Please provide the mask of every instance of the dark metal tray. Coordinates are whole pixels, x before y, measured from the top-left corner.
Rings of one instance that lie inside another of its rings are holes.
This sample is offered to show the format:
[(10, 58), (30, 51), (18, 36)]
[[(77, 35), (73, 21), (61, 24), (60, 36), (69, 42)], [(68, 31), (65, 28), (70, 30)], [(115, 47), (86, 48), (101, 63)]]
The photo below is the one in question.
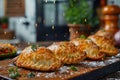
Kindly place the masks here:
[[(49, 80), (58, 80), (65, 79), (69, 80), (67, 79), (72, 80), (97, 80), (107, 75), (109, 75), (109, 74), (117, 71), (120, 70), (120, 56), (118, 55), (116, 56), (107, 58), (106, 60), (100, 61), (90, 61), (86, 60), (82, 62), (81, 62), (78, 64), (74, 65), (77, 69), (78, 67), (78, 71), (73, 71), (70, 69), (70, 65), (65, 65), (62, 67), (61, 68), (59, 71), (51, 72), (45, 72), (37, 71), (27, 70), (22, 68), (21, 67), (19, 71), (22, 75), (25, 71), (26, 73), (24, 75), (30, 72), (30, 71), (35, 72), (36, 75), (40, 74), (39, 75), (39, 77), (33, 78), (32, 79), (36, 80), (40, 80), (40, 79), (44, 80), (48, 79)], [(4, 80), (11, 79), (6, 77), (8, 77), (8, 71), (7, 71), (9, 67), (11, 67), (17, 67), (13, 65), (11, 66), (12, 62), (12, 59), (6, 59), (8, 60), (4, 60), (0, 61), (0, 80), (1, 80), (2, 77), (3, 79)], [(18, 79), (18, 80), (21, 79), (21, 80), (25, 78), (23, 76), (19, 78)], [(26, 78), (26, 80), (28, 80), (31, 78)]]
[(108, 75), (117, 71), (120, 70), (120, 61), (118, 61), (116, 62), (103, 67), (97, 69), (92, 71), (79, 76), (75, 77), (69, 80), (97, 80), (104, 77), (108, 76)]

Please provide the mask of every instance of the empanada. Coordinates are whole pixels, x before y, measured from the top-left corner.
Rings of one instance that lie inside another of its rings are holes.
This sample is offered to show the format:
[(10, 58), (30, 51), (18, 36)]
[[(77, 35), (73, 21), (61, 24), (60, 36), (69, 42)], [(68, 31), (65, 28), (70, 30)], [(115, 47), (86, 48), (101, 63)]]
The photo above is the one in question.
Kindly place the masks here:
[(109, 39), (110, 43), (114, 45), (115, 45), (114, 35), (111, 33), (102, 29), (98, 31), (95, 33), (95, 35), (102, 36), (108, 39)]
[(74, 44), (76, 46), (77, 46), (84, 42), (85, 39), (83, 38), (77, 38), (70, 41), (70, 42)]
[(61, 67), (62, 63), (60, 60), (55, 57), (51, 50), (48, 49), (44, 47), (39, 47), (35, 49), (37, 50), (32, 50), (30, 45), (29, 47), (25, 48), (18, 57), (16, 61), (15, 62), (16, 66), (23, 67), (29, 69), (37, 70), (44, 71), (51, 71), (59, 69)]
[(86, 53), (87, 54), (87, 58), (91, 59), (92, 60), (100, 60), (104, 58), (105, 56), (105, 54), (99, 51), (99, 47), (92, 42), (91, 40), (88, 39), (84, 40), (84, 42), (83, 42), (77, 47)]
[(17, 51), (17, 48), (14, 46), (10, 44), (6, 43), (0, 43), (0, 59), (2, 59), (7, 57), (11, 57), (15, 55)]
[(90, 38), (96, 45), (100, 47), (100, 52), (106, 53), (108, 56), (112, 56), (118, 54), (119, 50), (116, 48), (114, 46), (109, 39), (106, 38), (101, 36), (95, 35), (91, 35), (93, 36), (89, 36), (89, 40)]
[(60, 42), (58, 43), (54, 43), (50, 46), (48, 48), (53, 51), (55, 55), (58, 59), (63, 60), (61, 61), (65, 64), (71, 64), (78, 63), (86, 58), (86, 54), (83, 52), (77, 49), (77, 48), (73, 43), (67, 42)]

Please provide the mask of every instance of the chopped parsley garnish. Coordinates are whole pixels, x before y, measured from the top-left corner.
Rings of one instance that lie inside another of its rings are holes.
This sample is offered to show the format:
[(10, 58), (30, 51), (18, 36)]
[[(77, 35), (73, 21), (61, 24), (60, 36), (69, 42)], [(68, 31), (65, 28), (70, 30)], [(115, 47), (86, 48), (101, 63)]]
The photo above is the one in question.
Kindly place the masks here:
[(20, 76), (20, 73), (18, 72), (18, 68), (10, 68), (8, 69), (9, 73), (9, 77), (12, 77), (10, 78), (15, 79)]
[(34, 51), (36, 51), (38, 47), (42, 46), (40, 45), (31, 45), (31, 49)]
[(32, 45), (31, 48), (33, 51), (36, 51), (37, 47), (37, 45)]
[(85, 35), (81, 35), (80, 38), (86, 39), (86, 36)]
[(74, 71), (75, 71), (79, 70), (74, 66), (69, 67)]
[(39, 45), (41, 44), (37, 45), (39, 47), (42, 45)]
[(28, 78), (32, 78), (35, 77), (35, 74), (32, 72), (28, 73), (27, 76)]

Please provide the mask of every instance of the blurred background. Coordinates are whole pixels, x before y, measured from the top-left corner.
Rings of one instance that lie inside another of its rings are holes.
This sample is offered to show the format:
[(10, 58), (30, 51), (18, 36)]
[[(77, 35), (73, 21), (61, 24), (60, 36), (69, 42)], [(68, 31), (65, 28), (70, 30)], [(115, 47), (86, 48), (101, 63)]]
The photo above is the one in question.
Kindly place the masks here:
[[(65, 19), (66, 7), (70, 7), (69, 6), (71, 0), (0, 0), (0, 40), (10, 40), (14, 42), (16, 41), (19, 42), (30, 42), (49, 41), (58, 41), (69, 40), (69, 36), (70, 36), (68, 24), (67, 19)], [(92, 25), (91, 30), (91, 34), (101, 27), (102, 26), (101, 19), (99, 18), (102, 14), (101, 13), (101, 8), (106, 5), (113, 4), (120, 6), (120, 0), (83, 0), (88, 3), (93, 12), (94, 13), (90, 14), (93, 18), (90, 19), (93, 19), (94, 17), (98, 17), (99, 21), (99, 23)], [(86, 9), (84, 8), (82, 8), (81, 12)], [(86, 21), (87, 17), (86, 19), (85, 17), (85, 23)], [(71, 12), (74, 13), (75, 13), (75, 11)], [(79, 2), (82, 0), (78, 0)], [(80, 4), (79, 7), (81, 6)], [(75, 17), (74, 15), (73, 17)], [(83, 14), (84, 16), (84, 13)]]

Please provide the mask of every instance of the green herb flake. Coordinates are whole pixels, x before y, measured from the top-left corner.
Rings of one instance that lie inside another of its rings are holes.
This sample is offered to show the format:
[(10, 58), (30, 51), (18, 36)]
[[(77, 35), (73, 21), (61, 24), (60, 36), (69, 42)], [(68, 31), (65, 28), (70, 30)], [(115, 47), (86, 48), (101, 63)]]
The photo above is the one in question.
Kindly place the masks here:
[(35, 77), (35, 74), (32, 72), (28, 73), (27, 76), (28, 78), (32, 78)]
[(10, 78), (15, 79), (20, 76), (20, 73), (18, 72), (18, 68), (10, 68), (8, 69), (9, 73), (9, 77), (12, 77)]
[(75, 71), (79, 70), (74, 66), (69, 67), (74, 71)]
[(80, 38), (86, 39), (86, 36), (85, 35), (81, 35)]
[(12, 73), (14, 70), (14, 68), (10, 68), (8, 69), (9, 73)]
[(38, 47), (42, 46), (40, 45), (39, 43)]
[(32, 45), (31, 48), (33, 51), (36, 51), (37, 47), (36, 45)]

